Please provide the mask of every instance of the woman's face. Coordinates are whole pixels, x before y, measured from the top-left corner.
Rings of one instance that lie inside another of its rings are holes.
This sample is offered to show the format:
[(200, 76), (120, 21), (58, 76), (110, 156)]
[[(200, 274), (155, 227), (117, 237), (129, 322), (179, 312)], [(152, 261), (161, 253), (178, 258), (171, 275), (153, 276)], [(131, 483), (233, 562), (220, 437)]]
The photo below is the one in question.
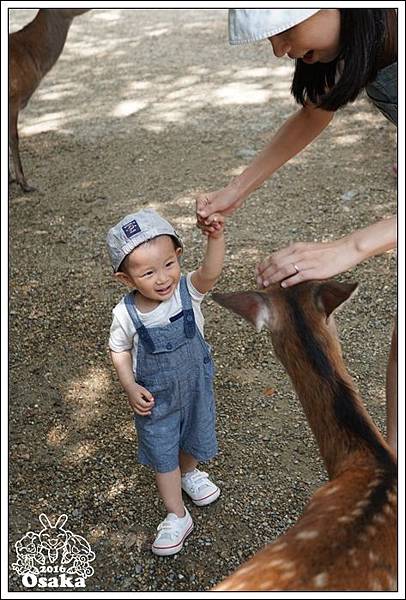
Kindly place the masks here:
[(337, 9), (322, 9), (314, 15), (301, 23), (279, 34), (273, 36), (268, 39), (272, 45), (275, 56), (280, 57), (287, 55), (291, 59), (301, 59), (308, 64), (312, 64), (317, 62), (326, 63), (333, 61), (337, 56), (339, 52), (340, 28), (340, 11)]

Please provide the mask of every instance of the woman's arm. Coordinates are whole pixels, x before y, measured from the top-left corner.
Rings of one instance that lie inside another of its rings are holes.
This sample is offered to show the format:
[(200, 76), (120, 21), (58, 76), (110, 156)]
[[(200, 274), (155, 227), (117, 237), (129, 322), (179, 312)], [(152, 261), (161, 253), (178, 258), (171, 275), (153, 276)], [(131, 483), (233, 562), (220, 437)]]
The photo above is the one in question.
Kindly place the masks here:
[(385, 252), (396, 247), (397, 221), (395, 216), (355, 231), (340, 239), (329, 242), (311, 243), (295, 243), (272, 254), (257, 266), (257, 281), (260, 286), (265, 287), (272, 283), (282, 282), (282, 287), (289, 287), (301, 282), (313, 279), (326, 279), (348, 270), (368, 258)]
[(242, 174), (234, 179), (229, 185), (235, 191), (237, 201), (243, 200), (256, 189), (278, 169), (312, 142), (325, 128), (333, 118), (335, 113), (309, 106), (305, 106), (289, 118), (277, 132), (271, 141)]
[(325, 128), (333, 118), (334, 112), (326, 111), (310, 105), (306, 105), (289, 118), (277, 132), (271, 141), (241, 174), (230, 182), (230, 184), (221, 190), (199, 195), (196, 202), (197, 214), (201, 221), (207, 218), (215, 212), (220, 212), (226, 215), (231, 214), (242, 204), (246, 197), (256, 189), (278, 169), (312, 142)]

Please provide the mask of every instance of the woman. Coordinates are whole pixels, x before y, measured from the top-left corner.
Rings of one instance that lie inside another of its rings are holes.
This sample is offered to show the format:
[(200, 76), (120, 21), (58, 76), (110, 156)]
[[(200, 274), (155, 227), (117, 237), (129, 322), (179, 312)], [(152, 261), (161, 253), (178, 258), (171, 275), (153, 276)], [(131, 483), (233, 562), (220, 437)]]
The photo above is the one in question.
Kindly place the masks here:
[[(243, 204), (244, 200), (279, 168), (311, 143), (331, 121), (336, 110), (353, 101), (364, 88), (377, 108), (397, 127), (397, 15), (394, 9), (231, 9), (229, 13), (229, 35), (231, 44), (240, 44), (269, 39), (276, 57), (287, 56), (295, 61), (295, 69), (292, 85), (292, 94), (302, 107), (282, 125), (271, 141), (243, 172), (222, 189), (200, 195), (197, 199), (197, 222), (209, 232), (213, 213), (231, 214)], [(341, 239), (320, 243), (295, 243), (272, 254), (256, 267), (258, 285), (265, 287), (272, 283), (280, 282), (285, 288), (307, 280), (329, 278), (347, 270), (370, 257), (396, 247), (396, 215), (353, 232)], [(387, 373), (387, 435), (389, 443), (396, 452), (397, 438), (397, 339), (395, 327), (392, 337)]]

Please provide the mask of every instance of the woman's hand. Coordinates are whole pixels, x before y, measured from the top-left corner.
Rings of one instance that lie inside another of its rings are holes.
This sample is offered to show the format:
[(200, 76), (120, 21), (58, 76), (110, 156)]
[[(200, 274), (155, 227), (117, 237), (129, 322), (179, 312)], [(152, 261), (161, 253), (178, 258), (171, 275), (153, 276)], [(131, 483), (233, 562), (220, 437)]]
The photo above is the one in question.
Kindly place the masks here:
[(327, 279), (345, 271), (366, 259), (383, 253), (396, 247), (397, 229), (397, 222), (396, 215), (355, 231), (340, 239), (329, 242), (313, 243), (295, 243), (271, 255), (256, 267), (257, 282), (259, 286), (266, 287), (270, 284), (280, 282), (283, 287), (289, 287), (301, 282), (313, 279)]
[(206, 236), (210, 238), (217, 239), (224, 234), (224, 226), (225, 218), (223, 214), (217, 213), (213, 213), (210, 217), (210, 223), (205, 225), (205, 222), (197, 222), (197, 227), (201, 229), (202, 233)]
[(225, 216), (230, 215), (243, 203), (243, 199), (239, 199), (235, 190), (228, 187), (219, 190), (207, 193), (200, 193), (196, 199), (196, 208), (197, 224), (208, 233), (214, 233), (215, 229), (212, 225), (216, 218), (215, 213), (219, 213)]
[(256, 266), (257, 284), (262, 287), (266, 287), (272, 283), (282, 282), (282, 287), (289, 287), (304, 281), (315, 279), (327, 279), (345, 271), (354, 266), (362, 260), (352, 239), (348, 237), (330, 242), (312, 243), (295, 243), (279, 251), (272, 254)]

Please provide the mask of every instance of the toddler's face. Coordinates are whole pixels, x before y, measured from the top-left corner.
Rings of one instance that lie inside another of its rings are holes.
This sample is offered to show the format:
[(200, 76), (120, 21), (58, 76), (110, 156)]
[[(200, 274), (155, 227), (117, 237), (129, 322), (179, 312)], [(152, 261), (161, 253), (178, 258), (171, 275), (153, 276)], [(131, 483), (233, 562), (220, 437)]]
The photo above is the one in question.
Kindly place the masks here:
[(162, 235), (149, 241), (134, 249), (128, 258), (126, 271), (127, 283), (136, 289), (143, 296), (151, 300), (162, 301), (169, 299), (174, 292), (181, 276), (180, 265), (178, 259), (181, 253), (181, 249), (176, 247), (171, 237), (167, 235)]

